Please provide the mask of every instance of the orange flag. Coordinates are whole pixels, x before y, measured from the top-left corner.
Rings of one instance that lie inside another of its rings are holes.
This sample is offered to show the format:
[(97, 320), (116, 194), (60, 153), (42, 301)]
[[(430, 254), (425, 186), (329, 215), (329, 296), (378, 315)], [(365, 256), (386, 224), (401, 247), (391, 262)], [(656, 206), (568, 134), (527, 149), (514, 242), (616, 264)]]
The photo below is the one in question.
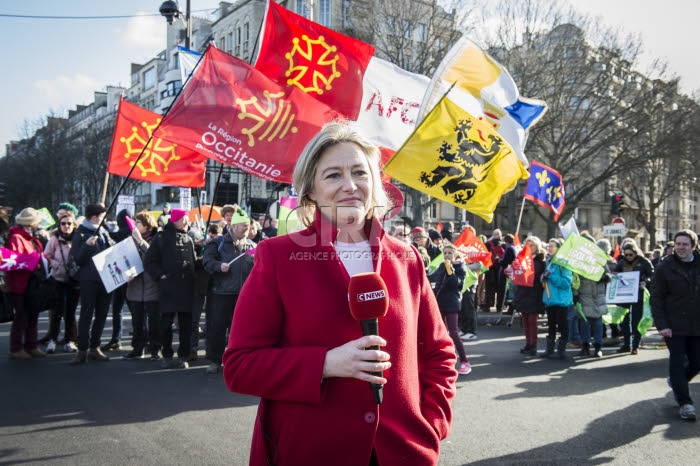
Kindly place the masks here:
[(290, 11), (274, 2), (269, 0), (265, 18), (255, 68), (279, 84), (295, 87), (352, 120), (356, 120), (360, 110), (363, 93), (363, 79), (364, 73), (374, 53), (374, 47), (361, 41), (332, 30)]
[(465, 228), (455, 242), (453, 243), (462, 254), (466, 257), (469, 262), (474, 262), (478, 261), (487, 267), (491, 267), (492, 263), (491, 254), (488, 250), (483, 242), (472, 232), (470, 228)]
[(615, 247), (613, 254), (613, 256), (616, 260), (619, 259), (621, 253), (619, 244), (616, 244)]
[(521, 251), (511, 265), (512, 272), (511, 281), (517, 286), (521, 286), (534, 287), (534, 279), (535, 275), (534, 264), (530, 248), (526, 245)]
[(521, 244), (518, 233), (517, 232), (513, 234), (514, 238), (514, 246), (519, 247)]
[[(162, 116), (122, 99), (120, 101), (107, 170), (109, 173), (126, 177), (136, 162), (130, 178), (167, 185), (186, 187), (203, 187), (205, 183), (206, 157), (179, 145), (155, 136), (148, 142), (156, 127), (160, 124)], [(136, 161), (145, 145), (146, 148), (137, 163)]]

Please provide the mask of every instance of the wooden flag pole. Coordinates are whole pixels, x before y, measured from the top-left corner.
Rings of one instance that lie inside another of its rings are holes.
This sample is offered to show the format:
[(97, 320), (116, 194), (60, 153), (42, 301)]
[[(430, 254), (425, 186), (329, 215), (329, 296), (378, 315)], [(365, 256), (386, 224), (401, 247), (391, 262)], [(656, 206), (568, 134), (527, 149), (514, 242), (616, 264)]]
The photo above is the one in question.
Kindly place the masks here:
[(104, 205), (106, 198), (107, 191), (108, 187), (110, 173), (106, 171), (103, 187), (102, 193), (101, 202)]
[(516, 235), (519, 239), (519, 236), (517, 236), (518, 235), (522, 217), (524, 208), (525, 201), (525, 197), (523, 197), (521, 208), (519, 216), (515, 233)]

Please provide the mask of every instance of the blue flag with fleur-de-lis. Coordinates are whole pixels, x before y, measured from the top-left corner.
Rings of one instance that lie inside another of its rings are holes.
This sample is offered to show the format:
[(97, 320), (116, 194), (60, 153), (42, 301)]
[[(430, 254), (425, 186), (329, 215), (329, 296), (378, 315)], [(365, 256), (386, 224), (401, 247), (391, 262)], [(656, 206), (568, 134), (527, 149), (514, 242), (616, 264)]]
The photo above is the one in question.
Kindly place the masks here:
[(549, 208), (555, 212), (554, 220), (557, 221), (565, 205), (565, 192), (562, 177), (557, 171), (538, 162), (532, 160), (530, 170), (530, 175), (526, 191), (524, 197), (536, 203), (541, 206)]

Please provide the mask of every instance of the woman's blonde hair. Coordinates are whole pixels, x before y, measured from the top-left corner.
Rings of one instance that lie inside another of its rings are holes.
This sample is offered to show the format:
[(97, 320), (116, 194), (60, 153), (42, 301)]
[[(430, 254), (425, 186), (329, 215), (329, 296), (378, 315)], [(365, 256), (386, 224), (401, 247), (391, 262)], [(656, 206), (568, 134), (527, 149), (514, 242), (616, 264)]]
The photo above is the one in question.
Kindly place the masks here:
[(320, 131), (307, 145), (296, 163), (293, 175), (293, 183), (299, 197), (299, 207), (297, 214), (302, 223), (307, 227), (311, 224), (315, 215), (316, 203), (309, 197), (309, 193), (314, 190), (314, 181), (317, 168), (322, 155), (329, 147), (346, 142), (352, 143), (359, 147), (367, 159), (372, 185), (370, 204), (371, 208), (367, 218), (373, 215), (380, 217), (391, 209), (390, 201), (384, 189), (379, 168), (380, 155), (379, 148), (364, 137), (352, 126), (348, 122), (340, 121), (333, 121), (326, 124)]
[(453, 251), (455, 258), (459, 258), (458, 259), (463, 257), (462, 254), (457, 248), (454, 244), (450, 243), (447, 244), (442, 247), (443, 250), (443, 254), (446, 249), (450, 249)]

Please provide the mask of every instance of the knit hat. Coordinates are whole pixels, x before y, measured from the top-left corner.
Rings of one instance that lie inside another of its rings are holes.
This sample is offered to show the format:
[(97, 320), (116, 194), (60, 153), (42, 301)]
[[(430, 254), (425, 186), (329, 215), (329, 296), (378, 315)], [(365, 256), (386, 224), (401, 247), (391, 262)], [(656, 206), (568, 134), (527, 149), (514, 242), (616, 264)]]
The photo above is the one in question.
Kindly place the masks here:
[(63, 202), (58, 205), (57, 210), (58, 211), (63, 210), (71, 211), (76, 218), (78, 215), (78, 211), (77, 207), (72, 204), (67, 202)]
[(90, 204), (86, 206), (85, 213), (85, 217), (88, 219), (96, 215), (102, 214), (102, 213), (106, 212), (106, 208), (101, 204)]
[(172, 209), (170, 213), (170, 222), (172, 223), (176, 222), (182, 218), (186, 216), (188, 216), (187, 211), (186, 211), (182, 209)]
[(42, 221), (42, 216), (40, 212), (30, 207), (27, 207), (20, 212), (15, 218), (15, 222), (19, 225), (24, 226), (28, 226), (37, 225)]
[(423, 237), (423, 238), (427, 238), (429, 237), (424, 228), (420, 227), (416, 227), (411, 230), (411, 236), (412, 240)]
[(428, 234), (428, 235), (432, 242), (433, 241), (437, 239), (441, 239), (442, 238), (440, 232), (434, 229), (429, 229)]
[(251, 221), (246, 213), (246, 212), (239, 208), (234, 213), (231, 219), (230, 225), (231, 224), (232, 225), (245, 223), (249, 223)]

